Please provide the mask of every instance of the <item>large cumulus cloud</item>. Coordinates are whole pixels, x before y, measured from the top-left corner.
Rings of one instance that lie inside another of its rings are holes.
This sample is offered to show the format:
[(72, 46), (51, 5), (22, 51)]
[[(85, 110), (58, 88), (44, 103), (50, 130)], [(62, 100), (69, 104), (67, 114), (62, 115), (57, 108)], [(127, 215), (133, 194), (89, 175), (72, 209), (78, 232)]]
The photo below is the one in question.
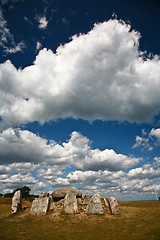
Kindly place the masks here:
[(154, 115), (159, 113), (160, 107), (160, 61), (158, 56), (148, 57), (143, 58), (144, 53), (139, 50), (139, 44), (140, 34), (132, 29), (131, 31), (131, 26), (115, 19), (104, 23), (95, 24), (92, 30), (86, 34), (82, 34), (73, 36), (70, 42), (58, 47), (56, 53), (51, 50), (44, 49), (40, 51), (32, 65), (22, 69), (16, 69), (9, 60), (0, 65), (0, 115), (4, 123), (8, 126), (10, 124), (18, 124), (35, 121), (45, 122), (53, 119), (70, 117), (91, 120), (99, 119), (108, 120), (122, 120), (142, 122), (147, 122), (151, 121)]
[[(74, 165), (76, 169), (83, 170), (101, 170), (108, 169), (112, 171), (117, 171), (121, 169), (126, 169), (136, 165), (140, 162), (141, 158), (137, 158), (121, 154), (117, 154), (114, 150), (110, 149), (106, 149), (102, 151), (99, 149), (92, 149), (90, 145), (90, 140), (86, 137), (75, 131), (71, 133), (70, 139), (66, 142), (59, 144), (53, 141), (54, 140), (49, 141), (46, 139), (36, 135), (31, 132), (26, 130), (14, 129), (9, 128), (0, 134), (0, 160), (1, 164), (26, 163), (39, 164), (61, 165), (65, 166)], [(7, 168), (3, 169), (6, 173)]]

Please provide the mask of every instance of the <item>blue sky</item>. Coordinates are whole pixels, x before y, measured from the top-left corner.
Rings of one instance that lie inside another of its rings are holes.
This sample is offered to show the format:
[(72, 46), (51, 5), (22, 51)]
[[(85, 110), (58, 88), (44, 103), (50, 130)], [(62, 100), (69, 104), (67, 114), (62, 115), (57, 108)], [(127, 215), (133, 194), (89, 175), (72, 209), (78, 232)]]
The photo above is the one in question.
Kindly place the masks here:
[(33, 0), (1, 0), (0, 5), (0, 122), (0, 192), (9, 192), (16, 188), (26, 185), (32, 189), (32, 193), (38, 194), (44, 191), (52, 191), (56, 188), (68, 186), (75, 187), (82, 191), (83, 195), (98, 193), (106, 197), (115, 196), (119, 200), (156, 200), (156, 193), (160, 196), (160, 157), (159, 153), (160, 141), (160, 50), (159, 46), (160, 36), (158, 29), (160, 18), (160, 2), (155, 0), (123, 1), (95, 1)]

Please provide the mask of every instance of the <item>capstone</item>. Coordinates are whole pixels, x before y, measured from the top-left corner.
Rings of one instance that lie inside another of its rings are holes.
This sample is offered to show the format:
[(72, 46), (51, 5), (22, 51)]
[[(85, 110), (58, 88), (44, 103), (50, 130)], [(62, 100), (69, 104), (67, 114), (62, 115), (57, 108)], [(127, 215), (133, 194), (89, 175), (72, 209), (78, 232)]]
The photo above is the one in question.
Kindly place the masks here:
[(55, 189), (53, 193), (52, 194), (53, 200), (57, 200), (64, 199), (67, 194), (67, 192), (68, 194), (70, 190), (72, 190), (76, 193), (76, 197), (78, 198), (82, 198), (82, 194), (81, 191), (78, 190), (74, 188), (69, 187), (65, 187), (63, 188)]

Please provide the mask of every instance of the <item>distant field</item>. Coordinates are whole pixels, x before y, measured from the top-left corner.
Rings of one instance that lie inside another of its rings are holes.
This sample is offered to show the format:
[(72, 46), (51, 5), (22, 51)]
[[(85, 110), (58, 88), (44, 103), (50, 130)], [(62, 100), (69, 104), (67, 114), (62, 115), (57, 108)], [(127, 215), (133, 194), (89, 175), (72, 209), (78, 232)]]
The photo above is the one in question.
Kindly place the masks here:
[(15, 215), (11, 215), (11, 199), (0, 197), (0, 239), (5, 240), (70, 240), (92, 240), (96, 239), (101, 240), (138, 240), (136, 239), (145, 240), (160, 240), (160, 201), (129, 202), (119, 202), (120, 215), (116, 216), (110, 214), (108, 208), (104, 207), (105, 214), (101, 216), (97, 215), (86, 215), (81, 209), (79, 214), (73, 215), (67, 215), (62, 211), (58, 213), (51, 211), (46, 216), (37, 217), (29, 214), (31, 203), (27, 201), (23, 201), (23, 207), (28, 206), (27, 210), (25, 210)]

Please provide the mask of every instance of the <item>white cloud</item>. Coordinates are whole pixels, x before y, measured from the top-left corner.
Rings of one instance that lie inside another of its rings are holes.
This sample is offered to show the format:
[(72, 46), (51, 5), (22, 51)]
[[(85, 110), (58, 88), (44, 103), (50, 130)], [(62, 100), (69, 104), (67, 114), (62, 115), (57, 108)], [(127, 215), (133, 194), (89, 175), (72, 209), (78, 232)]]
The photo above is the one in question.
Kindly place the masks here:
[(150, 131), (149, 136), (152, 137), (156, 138), (157, 141), (156, 141), (155, 145), (158, 145), (159, 147), (160, 141), (160, 128), (154, 129), (154, 128)]
[(17, 44), (15, 43), (13, 35), (11, 34), (9, 28), (7, 26), (7, 22), (4, 18), (3, 13), (1, 7), (0, 10), (0, 47), (2, 47), (4, 52), (7, 53), (15, 53), (23, 50), (24, 47), (25, 49), (25, 45), (23, 41), (21, 41), (21, 42)]
[(140, 136), (136, 136), (136, 142), (132, 147), (133, 149), (139, 147), (141, 147), (143, 151), (144, 150), (152, 151), (155, 146), (159, 146), (160, 144), (160, 128), (155, 129), (153, 128), (149, 133), (143, 129), (142, 132), (142, 137)]
[(38, 21), (39, 25), (38, 27), (41, 29), (46, 29), (48, 24), (48, 20), (47, 22), (46, 16), (40, 17), (41, 16), (36, 16), (36, 20)]
[(106, 149), (102, 151), (98, 149), (91, 149), (89, 139), (83, 136), (77, 132), (72, 132), (70, 139), (66, 142), (63, 142), (62, 145), (58, 144), (53, 141), (48, 142), (48, 140), (40, 137), (26, 130), (14, 129), (9, 128), (0, 134), (0, 155), (1, 163), (5, 164), (10, 163), (20, 163), (25, 162), (34, 163), (38, 164), (39, 163), (55, 165), (74, 165), (76, 169), (85, 170), (101, 170), (108, 169), (113, 171), (117, 171), (121, 169), (126, 169), (131, 167), (139, 163), (141, 159), (139, 158), (130, 157), (121, 154), (117, 154), (114, 150), (110, 150)]
[(26, 47), (24, 42), (23, 41), (19, 43), (13, 47), (9, 48), (10, 47), (6, 48), (5, 48), (4, 52), (9, 53), (14, 53), (18, 52), (23, 51), (24, 48)]
[(42, 44), (38, 41), (37, 40), (36, 47), (36, 51), (37, 51), (42, 48)]
[(152, 59), (148, 58), (144, 61), (139, 50), (139, 42), (140, 34), (134, 30), (130, 30), (130, 26), (115, 19), (99, 24), (95, 24), (93, 29), (86, 34), (82, 34), (73, 36), (71, 41), (63, 46), (59, 46), (55, 54), (50, 50), (44, 49), (39, 52), (33, 65), (27, 67), (22, 70), (18, 70), (13, 66), (9, 60), (0, 65), (0, 94), (1, 98), (0, 113), (3, 121), (18, 124), (35, 121), (45, 122), (54, 119), (70, 117), (91, 120), (99, 119), (108, 120), (122, 120), (142, 122), (149, 122), (160, 109), (160, 83), (159, 79), (160, 75), (160, 61), (158, 55)]

